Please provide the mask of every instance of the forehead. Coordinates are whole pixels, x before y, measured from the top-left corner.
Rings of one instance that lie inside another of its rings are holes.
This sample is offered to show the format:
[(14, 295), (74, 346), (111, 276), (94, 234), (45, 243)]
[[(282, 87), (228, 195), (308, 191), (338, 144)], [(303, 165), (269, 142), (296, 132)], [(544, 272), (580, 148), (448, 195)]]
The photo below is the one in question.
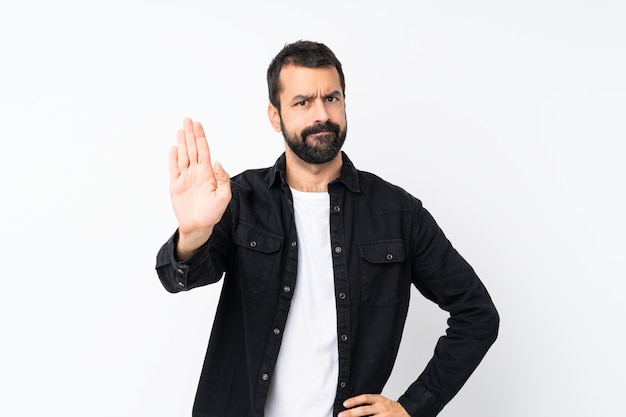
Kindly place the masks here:
[(312, 68), (293, 65), (287, 65), (280, 70), (279, 77), (281, 96), (290, 96), (302, 94), (311, 94), (317, 92), (342, 91), (339, 74), (336, 68), (332, 66)]

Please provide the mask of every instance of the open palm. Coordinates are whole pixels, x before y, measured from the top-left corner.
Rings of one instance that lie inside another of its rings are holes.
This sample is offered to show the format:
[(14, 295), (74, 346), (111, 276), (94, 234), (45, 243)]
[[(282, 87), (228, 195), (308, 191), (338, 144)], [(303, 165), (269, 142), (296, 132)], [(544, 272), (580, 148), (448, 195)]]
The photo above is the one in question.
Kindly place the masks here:
[(183, 129), (178, 131), (177, 145), (171, 148), (169, 161), (170, 183), (170, 194), (173, 207), (178, 223), (180, 240), (186, 250), (192, 250), (203, 244), (210, 236), (214, 225), (218, 223), (226, 209), (231, 198), (230, 177), (218, 162), (213, 168), (211, 161), (210, 150), (201, 124), (186, 117), (183, 123)]

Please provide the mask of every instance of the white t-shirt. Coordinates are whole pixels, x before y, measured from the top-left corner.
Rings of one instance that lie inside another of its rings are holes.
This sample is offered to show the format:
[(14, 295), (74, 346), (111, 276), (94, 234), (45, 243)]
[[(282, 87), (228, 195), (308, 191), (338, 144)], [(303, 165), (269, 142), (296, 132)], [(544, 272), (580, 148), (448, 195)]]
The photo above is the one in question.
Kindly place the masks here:
[(338, 368), (337, 324), (334, 279), (330, 237), (330, 198), (328, 192), (316, 193), (302, 192), (292, 189), (296, 227), (298, 238), (298, 260), (297, 279), (285, 329), (265, 409), (265, 416), (270, 417), (296, 416), (301, 417), (332, 417), (333, 406), (337, 388)]

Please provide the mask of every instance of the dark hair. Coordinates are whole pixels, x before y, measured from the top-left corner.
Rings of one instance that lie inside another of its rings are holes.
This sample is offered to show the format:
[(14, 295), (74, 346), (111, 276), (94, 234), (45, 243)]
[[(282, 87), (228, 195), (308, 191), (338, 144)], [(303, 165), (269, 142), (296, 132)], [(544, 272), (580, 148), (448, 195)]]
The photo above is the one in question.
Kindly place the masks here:
[(268, 90), (270, 103), (280, 110), (280, 106), (279, 95), (282, 87), (279, 80), (279, 75), (282, 68), (287, 65), (293, 65), (311, 68), (328, 67), (335, 67), (339, 74), (342, 91), (345, 97), (345, 80), (341, 64), (332, 51), (325, 45), (321, 43), (301, 40), (290, 44), (286, 44), (271, 62), (268, 68), (267, 75)]

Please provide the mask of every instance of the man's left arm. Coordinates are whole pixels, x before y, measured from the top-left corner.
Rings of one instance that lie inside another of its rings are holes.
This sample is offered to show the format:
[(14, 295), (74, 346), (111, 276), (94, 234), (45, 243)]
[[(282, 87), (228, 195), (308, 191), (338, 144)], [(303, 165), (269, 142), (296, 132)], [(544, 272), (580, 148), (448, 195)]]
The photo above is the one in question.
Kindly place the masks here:
[(425, 297), (438, 304), (440, 308), (450, 313), (446, 335), (438, 340), (433, 356), (420, 376), (398, 400), (411, 416), (434, 417), (458, 392), (479, 364), (497, 337), (499, 325), (499, 316), (490, 296), (473, 269), (453, 247), (428, 211), (421, 207), (416, 223), (415, 240), (412, 244), (414, 277), (413, 283)]

